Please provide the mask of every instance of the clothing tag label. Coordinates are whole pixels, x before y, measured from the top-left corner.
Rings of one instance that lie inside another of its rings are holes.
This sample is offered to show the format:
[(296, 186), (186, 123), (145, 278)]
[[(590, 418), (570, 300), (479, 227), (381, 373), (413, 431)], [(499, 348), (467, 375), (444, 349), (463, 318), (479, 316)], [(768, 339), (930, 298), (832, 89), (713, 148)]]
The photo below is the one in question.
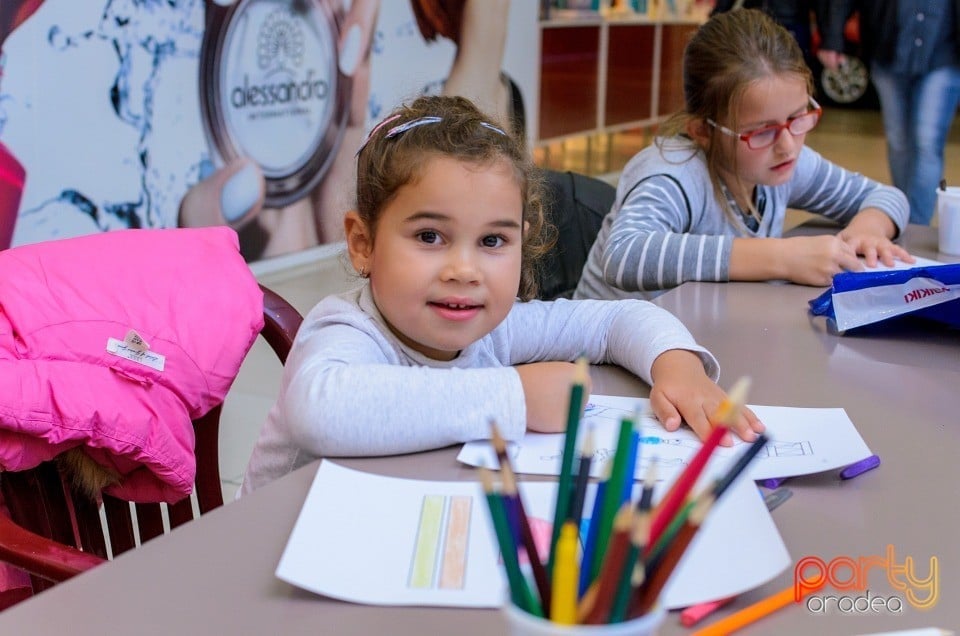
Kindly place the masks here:
[(149, 350), (149, 346), (135, 330), (131, 329), (127, 333), (124, 339), (124, 343), (130, 348), (137, 351), (145, 352)]
[(109, 338), (106, 349), (108, 353), (118, 356), (131, 361), (154, 369), (158, 371), (163, 371), (165, 363), (165, 356), (146, 350), (142, 350), (123, 341), (113, 338)]

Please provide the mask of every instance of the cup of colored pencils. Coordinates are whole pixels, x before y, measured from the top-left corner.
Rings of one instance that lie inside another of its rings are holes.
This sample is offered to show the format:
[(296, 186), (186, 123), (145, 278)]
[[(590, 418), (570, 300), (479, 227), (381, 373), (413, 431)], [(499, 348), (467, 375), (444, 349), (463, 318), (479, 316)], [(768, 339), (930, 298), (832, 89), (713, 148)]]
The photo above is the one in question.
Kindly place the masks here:
[[(490, 470), (479, 469), (508, 580), (511, 598), (503, 610), (512, 635), (521, 636), (568, 634), (575, 635), (656, 634), (667, 613), (660, 602), (660, 594), (715, 503), (767, 442), (763, 435), (745, 449), (729, 469), (696, 495), (692, 491), (708, 460), (744, 404), (749, 381), (745, 379), (736, 384), (712, 420), (715, 427), (685, 469), (654, 507), (653, 500), (656, 462), (650, 461), (639, 496), (634, 498), (634, 477), (639, 461), (640, 412), (622, 420), (614, 456), (605, 466), (605, 476), (595, 487), (589, 514), (586, 509), (585, 496), (592, 454), (592, 430), (587, 432), (578, 452), (576, 442), (583, 405), (583, 392), (573, 388), (559, 478), (549, 555), (541, 555), (535, 546), (505, 442), (493, 423), (490, 440), (499, 459), (502, 485), (497, 488)], [(532, 574), (529, 578), (520, 566), (520, 553), (525, 552)]]
[(508, 628), (508, 634), (515, 636), (655, 636), (666, 617), (666, 610), (659, 606), (643, 616), (617, 623), (591, 625), (587, 624), (566, 625), (533, 615), (509, 602), (503, 609)]

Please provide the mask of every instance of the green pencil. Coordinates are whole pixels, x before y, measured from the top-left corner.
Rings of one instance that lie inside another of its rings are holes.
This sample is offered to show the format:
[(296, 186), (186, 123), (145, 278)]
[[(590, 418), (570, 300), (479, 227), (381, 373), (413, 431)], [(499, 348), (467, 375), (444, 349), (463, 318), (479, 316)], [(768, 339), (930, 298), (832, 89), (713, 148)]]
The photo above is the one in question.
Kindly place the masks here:
[(520, 568), (516, 546), (507, 518), (502, 498), (494, 489), (492, 476), (487, 468), (479, 467), (481, 482), (487, 501), (508, 580), (512, 602), (519, 608), (535, 616), (544, 617), (543, 610), (526, 581)]
[(589, 377), (587, 359), (581, 356), (576, 363), (576, 372), (571, 390), (563, 454), (561, 460), (561, 469), (559, 477), (547, 570), (548, 577), (552, 578), (556, 547), (562, 526), (567, 517), (570, 498), (572, 473), (578, 429), (582, 411), (584, 406), (584, 389)]
[(603, 562), (614, 519), (623, 501), (623, 497), (625, 478), (633, 479), (632, 475), (626, 475), (627, 457), (629, 453), (630, 440), (634, 424), (630, 418), (623, 418), (621, 422), (617, 445), (614, 456), (609, 480), (605, 489), (601, 512), (601, 517), (596, 546), (593, 556), (592, 571), (592, 576), (596, 578)]

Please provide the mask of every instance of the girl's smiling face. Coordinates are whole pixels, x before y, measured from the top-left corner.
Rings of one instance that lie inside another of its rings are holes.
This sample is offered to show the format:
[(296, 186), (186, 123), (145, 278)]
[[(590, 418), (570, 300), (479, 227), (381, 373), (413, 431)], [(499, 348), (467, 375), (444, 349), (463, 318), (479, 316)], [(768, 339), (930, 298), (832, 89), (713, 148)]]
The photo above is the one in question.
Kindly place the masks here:
[[(787, 182), (792, 176), (800, 152), (805, 142), (806, 133), (796, 136), (785, 130), (781, 130), (772, 146), (756, 150), (752, 149), (741, 139), (723, 134), (716, 137), (724, 146), (725, 156), (735, 156), (735, 162), (730, 162), (730, 166), (736, 165), (736, 174), (731, 173), (731, 168), (721, 168), (720, 173), (723, 180), (739, 200), (749, 200), (756, 185), (776, 186)], [(807, 112), (811, 107), (806, 83), (803, 77), (789, 74), (763, 78), (751, 84), (743, 94), (738, 111), (736, 132), (744, 134), (769, 126), (785, 124), (792, 118)], [(743, 190), (737, 193), (738, 183), (742, 186)]]
[(506, 317), (516, 298), (520, 282), (523, 229), (523, 202), (520, 188), (510, 164), (504, 161), (478, 165), (443, 156), (435, 156), (424, 163), (418, 179), (399, 188), (381, 212), (372, 233), (353, 211), (346, 220), (347, 244), (354, 267), (369, 274), (374, 301), (391, 330), (402, 342), (424, 355), (439, 360), (451, 360), (464, 348), (489, 333)]

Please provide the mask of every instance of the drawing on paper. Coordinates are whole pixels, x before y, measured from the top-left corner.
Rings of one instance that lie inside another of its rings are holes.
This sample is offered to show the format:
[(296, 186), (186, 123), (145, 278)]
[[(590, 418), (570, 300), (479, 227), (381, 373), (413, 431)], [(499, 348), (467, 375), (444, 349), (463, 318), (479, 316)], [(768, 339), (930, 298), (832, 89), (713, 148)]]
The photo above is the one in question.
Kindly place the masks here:
[(473, 498), (469, 496), (427, 495), (423, 497), (408, 581), (408, 587), (416, 589), (463, 589), (465, 584), (467, 553), (470, 535)]

